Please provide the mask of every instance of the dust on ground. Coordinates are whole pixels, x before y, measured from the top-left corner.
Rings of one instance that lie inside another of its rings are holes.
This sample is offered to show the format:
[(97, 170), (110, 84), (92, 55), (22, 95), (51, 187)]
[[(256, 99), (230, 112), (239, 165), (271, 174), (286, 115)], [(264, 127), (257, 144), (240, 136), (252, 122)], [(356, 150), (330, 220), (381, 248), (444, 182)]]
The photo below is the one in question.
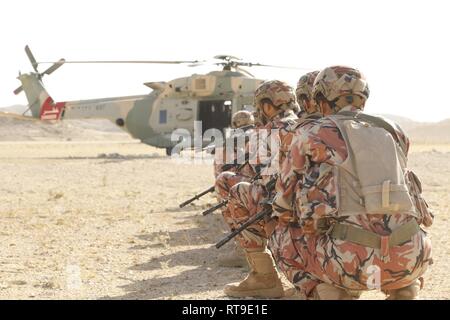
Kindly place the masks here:
[[(200, 212), (217, 201), (210, 194), (186, 208), (179, 209), (178, 204), (213, 184), (212, 166), (197, 164), (173, 164), (163, 150), (132, 142), (4, 142), (0, 143), (0, 224), (0, 299), (226, 299), (222, 291), (224, 284), (244, 278), (247, 270), (239, 268), (224, 268), (217, 265), (218, 250), (213, 246), (226, 232), (219, 214), (203, 217)], [(426, 275), (425, 289), (420, 293), (423, 299), (450, 299), (450, 278), (446, 275), (449, 258), (449, 209), (450, 145), (427, 145), (413, 146), (409, 164), (423, 180), (425, 197), (436, 212), (436, 220), (429, 233), (432, 238), (435, 262)], [(363, 293), (362, 299), (383, 299), (383, 295), (377, 292)]]

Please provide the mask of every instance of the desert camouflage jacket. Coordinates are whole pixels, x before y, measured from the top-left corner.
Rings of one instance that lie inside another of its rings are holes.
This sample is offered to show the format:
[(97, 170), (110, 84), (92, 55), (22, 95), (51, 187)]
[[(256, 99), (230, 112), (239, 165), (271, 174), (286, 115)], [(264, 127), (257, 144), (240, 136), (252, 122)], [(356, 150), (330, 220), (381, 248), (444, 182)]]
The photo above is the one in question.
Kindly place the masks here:
[(247, 151), (249, 155), (249, 163), (252, 169), (255, 173), (259, 171), (262, 164), (266, 167), (261, 171), (262, 183), (266, 184), (279, 171), (280, 165), (286, 156), (290, 144), (292, 139), (292, 132), (291, 127), (297, 123), (298, 117), (291, 110), (285, 111), (272, 118), (271, 121), (261, 128), (255, 130), (255, 134), (251, 136), (249, 143), (247, 145)]
[[(334, 122), (325, 117), (320, 119), (306, 122), (297, 129), (293, 137), (290, 150), (280, 170), (280, 176), (277, 182), (274, 209), (279, 216), (288, 216), (295, 217), (299, 226), (303, 228), (305, 233), (316, 233), (319, 219), (324, 218), (337, 219), (337, 193), (334, 182), (336, 178), (331, 172), (320, 178), (321, 182), (317, 183), (320, 173), (320, 166), (322, 162), (331, 165), (338, 165), (344, 162), (347, 157), (347, 146)], [(389, 232), (410, 219), (407, 215), (397, 214), (388, 216), (375, 214), (371, 215), (362, 214), (346, 218), (345, 222), (351, 224), (360, 226), (365, 229), (380, 233)], [(394, 125), (398, 135), (402, 140), (409, 149), (409, 140), (399, 127)], [(345, 111), (357, 111), (349, 107), (341, 109)]]
[[(241, 140), (245, 143), (243, 148), (235, 141), (233, 141), (233, 145), (229, 147), (225, 144), (221, 146), (216, 147), (214, 153), (214, 160), (213, 164), (214, 168), (214, 173), (215, 179), (223, 170), (223, 165), (232, 163), (236, 162), (238, 165), (227, 169), (226, 171), (236, 172), (239, 166), (245, 159), (245, 154), (250, 137), (255, 134), (255, 129), (247, 129), (242, 136), (236, 139)], [(240, 173), (249, 177), (253, 174), (246, 165), (245, 167), (241, 168)]]

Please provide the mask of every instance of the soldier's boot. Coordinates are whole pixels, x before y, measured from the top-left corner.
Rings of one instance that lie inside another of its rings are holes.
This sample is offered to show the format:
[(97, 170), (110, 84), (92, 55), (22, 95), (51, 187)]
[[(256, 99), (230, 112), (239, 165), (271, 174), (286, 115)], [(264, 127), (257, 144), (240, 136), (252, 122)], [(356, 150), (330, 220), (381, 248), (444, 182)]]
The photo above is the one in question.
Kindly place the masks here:
[(346, 290), (339, 288), (336, 287), (326, 283), (319, 283), (315, 288), (313, 292), (313, 299), (316, 300), (353, 300), (354, 298), (353, 296), (349, 294)]
[(245, 254), (242, 248), (237, 244), (235, 244), (231, 251), (226, 253), (221, 254), (218, 258), (218, 265), (222, 267), (248, 267), (247, 258), (246, 260)]
[(362, 291), (352, 290), (347, 290), (347, 292), (352, 298), (352, 299), (356, 300), (360, 298), (362, 294)]
[(403, 288), (392, 290), (387, 291), (386, 294), (388, 295), (387, 300), (412, 300), (416, 299), (420, 290), (421, 286), (421, 282), (417, 279), (415, 282), (408, 286)]
[(242, 281), (238, 283), (232, 283), (225, 286), (224, 291), (225, 294), (232, 297), (253, 297), (274, 298), (278, 298), (292, 296), (295, 292), (295, 288), (291, 287), (284, 287), (279, 274), (275, 266), (274, 261), (270, 253), (266, 251), (251, 252), (247, 251), (246, 254), (250, 269), (248, 276)]

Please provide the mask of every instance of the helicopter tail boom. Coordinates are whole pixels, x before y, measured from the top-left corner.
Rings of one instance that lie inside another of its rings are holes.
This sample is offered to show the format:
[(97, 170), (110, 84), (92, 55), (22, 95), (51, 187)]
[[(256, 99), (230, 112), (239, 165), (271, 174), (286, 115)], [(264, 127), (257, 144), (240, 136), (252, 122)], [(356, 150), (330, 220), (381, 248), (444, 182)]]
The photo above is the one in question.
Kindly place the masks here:
[(37, 74), (33, 73), (23, 74), (18, 77), (22, 84), (22, 87), (26, 95), (29, 105), (29, 107), (27, 111), (30, 110), (33, 117), (38, 118), (42, 120), (60, 120), (64, 112), (65, 107), (66, 103), (64, 102), (55, 103), (52, 98), (44, 87)]

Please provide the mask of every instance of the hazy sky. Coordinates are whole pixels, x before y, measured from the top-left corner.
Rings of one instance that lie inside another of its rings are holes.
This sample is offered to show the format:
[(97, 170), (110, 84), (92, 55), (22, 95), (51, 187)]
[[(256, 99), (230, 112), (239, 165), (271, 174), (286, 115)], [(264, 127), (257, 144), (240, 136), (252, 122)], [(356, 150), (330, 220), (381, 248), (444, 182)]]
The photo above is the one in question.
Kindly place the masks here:
[[(207, 59), (219, 54), (231, 54), (248, 61), (319, 69), (332, 64), (344, 64), (359, 68), (367, 77), (372, 92), (366, 110), (375, 113), (391, 113), (423, 121), (436, 121), (450, 117), (449, 87), (450, 63), (449, 35), (450, 25), (448, 1), (317, 1), (241, 1), (190, 0), (148, 1), (89, 1), (12, 0), (0, 2), (0, 32), (2, 44), (0, 54), (0, 106), (26, 103), (25, 95), (14, 96), (12, 92), (21, 83), (16, 79), (18, 71), (27, 72), (32, 70), (23, 48), (28, 43), (38, 61), (57, 60), (63, 57), (69, 60), (94, 59), (186, 60)], [(65, 65), (43, 80), (50, 94), (58, 101), (140, 94), (150, 92), (142, 83), (149, 81), (165, 81), (192, 74), (209, 72), (215, 67), (203, 67), (140, 65)], [(255, 68), (249, 70), (261, 79), (283, 79), (295, 85), (302, 71)], [(41, 72), (48, 66), (41, 65)]]

